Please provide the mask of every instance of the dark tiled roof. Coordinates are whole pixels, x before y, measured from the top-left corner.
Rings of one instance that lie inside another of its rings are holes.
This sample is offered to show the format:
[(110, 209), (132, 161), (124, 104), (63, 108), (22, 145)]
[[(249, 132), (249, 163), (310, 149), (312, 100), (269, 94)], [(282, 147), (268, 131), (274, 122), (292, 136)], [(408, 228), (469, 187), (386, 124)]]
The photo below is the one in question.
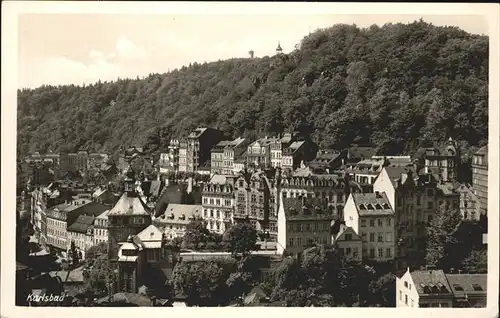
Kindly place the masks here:
[(457, 295), (457, 296), (465, 294), (486, 294), (487, 290), (487, 274), (446, 274), (446, 278), (447, 278), (452, 290), (453, 294)]
[[(411, 272), (411, 276), (417, 290), (420, 295), (425, 294), (433, 294), (437, 293), (442, 294), (451, 294), (451, 289), (449, 285), (443, 270), (434, 270), (422, 270)], [(441, 292), (437, 292), (439, 288)]]
[(303, 200), (298, 198), (283, 198), (283, 207), (285, 214), (287, 220), (321, 219), (325, 220), (334, 218), (326, 201), (322, 201), (317, 198), (305, 198), (303, 203)]
[(385, 193), (352, 193), (353, 199), (359, 214), (363, 216), (378, 215), (393, 215), (394, 213), (391, 207), (387, 197)]
[(76, 220), (76, 221), (71, 224), (67, 229), (70, 232), (87, 233), (88, 228), (94, 223), (95, 217), (93, 216), (84, 215), (80, 215)]

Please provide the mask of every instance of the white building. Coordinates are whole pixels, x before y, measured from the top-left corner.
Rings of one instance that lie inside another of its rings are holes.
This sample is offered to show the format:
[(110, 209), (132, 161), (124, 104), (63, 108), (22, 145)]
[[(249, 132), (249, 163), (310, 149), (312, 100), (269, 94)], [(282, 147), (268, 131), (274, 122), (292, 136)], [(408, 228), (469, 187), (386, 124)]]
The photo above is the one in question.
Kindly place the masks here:
[(94, 229), (94, 245), (108, 241), (108, 234), (107, 227), (108, 219), (107, 214), (109, 213), (109, 209), (95, 218)]
[(388, 199), (385, 193), (351, 193), (344, 208), (344, 220), (347, 227), (351, 227), (362, 239), (362, 255), (363, 259), (369, 259), (379, 261), (389, 261), (394, 259), (395, 247), (395, 240), (394, 242), (395, 230), (394, 211), (391, 207)]
[(453, 303), (453, 294), (445, 274), (442, 270), (421, 270), (412, 272), (408, 269), (404, 275), (400, 278), (396, 277), (396, 307), (400, 308), (409, 307), (417, 308), (428, 307), (452, 307)]
[(202, 191), (202, 200), (203, 212), (202, 217), (207, 223), (207, 228), (211, 231), (222, 234), (233, 225), (233, 214), (235, 202), (234, 197), (234, 187), (228, 182), (226, 177), (221, 175), (214, 175), (211, 179), (209, 183), (204, 184)]
[(167, 239), (173, 239), (177, 237), (181, 237), (185, 235), (186, 228), (190, 221), (195, 219), (201, 217), (202, 206), (198, 205), (174, 204), (169, 204), (164, 214), (155, 219), (154, 223), (165, 234)]
[(71, 256), (71, 245), (73, 242), (78, 252), (81, 253), (81, 259), (85, 259), (85, 253), (87, 249), (94, 245), (94, 225), (95, 217), (86, 215), (80, 215), (72, 224), (68, 226), (67, 231), (67, 253)]

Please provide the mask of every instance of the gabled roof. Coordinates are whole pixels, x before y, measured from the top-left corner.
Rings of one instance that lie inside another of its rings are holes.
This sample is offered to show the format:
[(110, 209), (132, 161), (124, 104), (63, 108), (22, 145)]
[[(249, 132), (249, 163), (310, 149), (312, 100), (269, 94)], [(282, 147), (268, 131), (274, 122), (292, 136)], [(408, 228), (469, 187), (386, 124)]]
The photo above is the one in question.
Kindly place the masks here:
[(96, 217), (96, 219), (107, 219), (107, 216), (110, 210), (107, 210), (105, 211)]
[(215, 174), (211, 177), (209, 183), (216, 184), (226, 184), (227, 180), (227, 177), (225, 175)]
[(362, 240), (360, 236), (356, 233), (352, 227), (348, 227), (342, 224), (341, 226), (340, 224), (340, 230), (336, 236), (335, 239), (337, 241), (341, 241), (345, 240), (345, 234), (350, 234), (352, 235), (352, 239), (349, 241), (360, 241)]
[(151, 224), (137, 235), (137, 236), (142, 242), (157, 241), (161, 241), (162, 239), (162, 233), (155, 225)]
[(68, 226), (67, 231), (70, 232), (87, 233), (88, 228), (93, 225), (95, 218), (94, 216), (82, 215), (78, 216), (78, 217), (75, 222)]
[(118, 201), (113, 208), (109, 212), (108, 216), (123, 215), (149, 215), (146, 205), (142, 201), (139, 197), (132, 196), (128, 196), (127, 193), (123, 193)]
[(385, 192), (380, 193), (353, 193), (351, 194), (358, 213), (360, 216), (383, 215), (394, 215), (394, 212), (390, 205), (389, 201)]
[(451, 289), (445, 274), (442, 270), (431, 269), (433, 270), (422, 270), (410, 272), (411, 277), (414, 283), (416, 289), (419, 295), (442, 294), (451, 294)]

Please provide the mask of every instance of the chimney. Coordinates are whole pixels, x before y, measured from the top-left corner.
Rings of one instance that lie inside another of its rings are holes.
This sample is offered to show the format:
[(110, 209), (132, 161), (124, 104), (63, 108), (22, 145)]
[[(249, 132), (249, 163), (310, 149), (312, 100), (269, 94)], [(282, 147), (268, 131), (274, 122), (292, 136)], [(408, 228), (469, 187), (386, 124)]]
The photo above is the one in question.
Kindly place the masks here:
[(376, 198), (381, 198), (381, 195), (380, 195), (379, 191), (375, 191)]

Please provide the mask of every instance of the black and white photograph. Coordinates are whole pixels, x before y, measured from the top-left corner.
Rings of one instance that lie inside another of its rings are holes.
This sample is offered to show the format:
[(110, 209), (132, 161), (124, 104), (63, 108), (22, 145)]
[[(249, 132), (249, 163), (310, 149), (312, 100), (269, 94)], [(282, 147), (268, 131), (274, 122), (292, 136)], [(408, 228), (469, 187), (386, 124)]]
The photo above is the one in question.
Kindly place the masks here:
[[(318, 307), (433, 309), (475, 308), (468, 314), (489, 318), (498, 315), (498, 143), (498, 68), (492, 84), (492, 63), (498, 65), (498, 5), (487, 4), (431, 4), (384, 4), (353, 3), (354, 10), (343, 12), (341, 3), (179, 3), (89, 2), (85, 3), (48, 1), (17, 8), (13, 31), (9, 32), (9, 55), (2, 22), (2, 56), (9, 60), (11, 75), (2, 66), (2, 82), (12, 90), (10, 102), (2, 99), (2, 127), (2, 189), (2, 220), (2, 286), (7, 275), (14, 282), (1, 289), (12, 301), (11, 307), (146, 307)], [(390, 8), (405, 7), (404, 13), (394, 14)], [(17, 4), (7, 1), (6, 12)]]

